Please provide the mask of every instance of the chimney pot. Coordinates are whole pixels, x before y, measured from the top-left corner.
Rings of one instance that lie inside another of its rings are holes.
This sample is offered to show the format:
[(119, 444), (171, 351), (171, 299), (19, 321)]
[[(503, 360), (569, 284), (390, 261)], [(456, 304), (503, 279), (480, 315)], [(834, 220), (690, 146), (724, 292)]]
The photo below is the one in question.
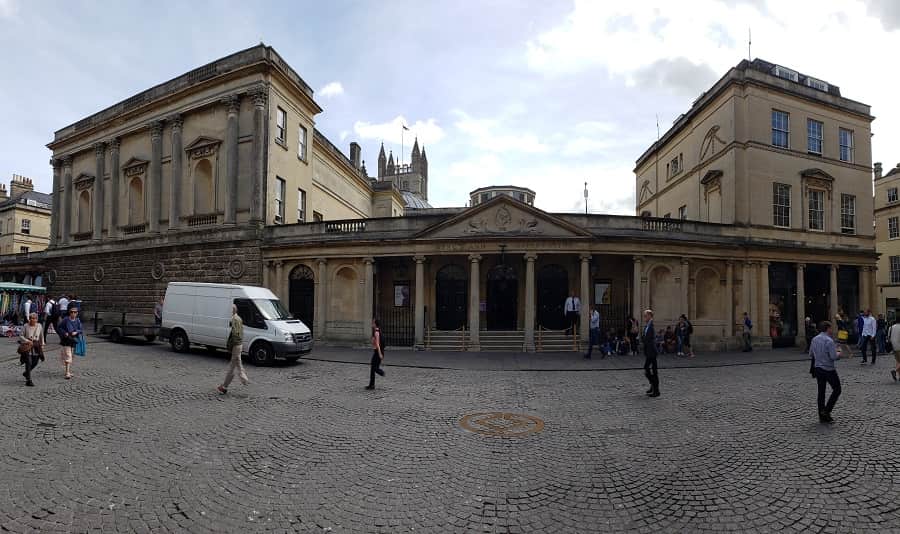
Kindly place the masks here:
[(350, 142), (350, 159), (352, 164), (354, 168), (359, 169), (361, 165), (361, 148), (359, 144), (355, 142)]
[(883, 170), (882, 163), (880, 162), (875, 162), (873, 165), (874, 176), (875, 180), (881, 179)]

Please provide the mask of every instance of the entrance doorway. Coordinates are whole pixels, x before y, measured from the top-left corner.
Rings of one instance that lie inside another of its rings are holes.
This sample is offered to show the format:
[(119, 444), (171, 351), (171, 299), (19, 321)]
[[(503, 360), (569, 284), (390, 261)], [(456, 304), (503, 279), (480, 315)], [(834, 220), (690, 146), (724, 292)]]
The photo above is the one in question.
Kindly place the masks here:
[(538, 324), (547, 329), (559, 330), (567, 327), (564, 311), (565, 302), (568, 296), (568, 277), (566, 269), (557, 264), (550, 264), (541, 268), (537, 275), (537, 316)]
[(487, 330), (515, 330), (517, 325), (517, 318), (518, 308), (517, 304), (518, 288), (518, 283), (516, 272), (510, 265), (497, 265), (490, 270), (487, 275)]
[(829, 267), (825, 265), (815, 264), (808, 264), (805, 271), (804, 286), (804, 292), (806, 300), (805, 307), (806, 316), (810, 317), (813, 323), (817, 324), (821, 321), (834, 319), (829, 317), (830, 299), (830, 276)]
[(464, 267), (457, 265), (451, 264), (445, 266), (439, 270), (436, 276), (436, 310), (435, 325), (438, 330), (455, 330), (465, 326), (467, 317), (468, 281)]
[(313, 271), (308, 267), (304, 265), (299, 265), (291, 271), (289, 278), (289, 310), (293, 317), (300, 319), (312, 332), (314, 321), (314, 313), (315, 291)]

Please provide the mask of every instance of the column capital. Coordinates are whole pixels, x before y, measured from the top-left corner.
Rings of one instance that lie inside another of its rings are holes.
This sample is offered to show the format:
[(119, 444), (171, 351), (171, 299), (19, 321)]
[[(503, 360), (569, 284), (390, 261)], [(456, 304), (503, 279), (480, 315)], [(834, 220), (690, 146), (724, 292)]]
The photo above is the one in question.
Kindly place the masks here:
[(413, 258), (416, 264), (423, 264), (426, 260), (426, 256), (422, 255), (415, 255)]
[(53, 167), (55, 171), (59, 169), (63, 166), (63, 163), (61, 158), (50, 158), (49, 162), (52, 167)]
[(273, 260), (273, 265), (277, 268), (282, 268), (285, 262), (282, 260)]
[(646, 260), (645, 259), (643, 256), (633, 256), (633, 258), (632, 258), (634, 263), (641, 263)]
[(796, 267), (798, 269), (805, 269), (806, 267), (806, 263), (797, 262)]
[(326, 258), (318, 258), (315, 260), (319, 266), (322, 266), (328, 263), (328, 259)]
[(369, 265), (373, 264), (375, 260), (373, 257), (369, 256), (368, 257), (364, 257), (363, 260), (364, 264)]
[(107, 146), (110, 152), (119, 152), (121, 143), (121, 139), (118, 137), (113, 137), (107, 142)]
[(769, 267), (771, 264), (771, 262), (767, 261), (761, 261), (759, 262), (758, 262), (761, 267)]
[(470, 254), (468, 257), (469, 261), (473, 263), (476, 263), (481, 261), (482, 257), (480, 254)]
[(172, 125), (173, 130), (181, 130), (183, 125), (183, 116), (180, 114), (173, 114), (167, 119)]
[(735, 263), (733, 260), (729, 259), (725, 261), (726, 266), (729, 267), (733, 267)]
[(240, 105), (240, 99), (237, 94), (233, 94), (225, 97), (221, 100), (222, 104), (226, 106), (227, 113), (230, 115), (234, 114), (235, 115), (238, 113)]
[(537, 253), (533, 252), (529, 252), (524, 254), (524, 259), (528, 262), (535, 262), (538, 256)]
[(680, 261), (681, 265), (688, 265), (690, 264), (690, 260), (687, 258), (682, 258)]
[(157, 139), (161, 138), (162, 134), (163, 126), (164, 124), (162, 120), (156, 120), (158, 121), (153, 121), (148, 124), (148, 129), (149, 127), (151, 139)]
[(97, 142), (92, 145), (94, 149), (95, 153), (95, 157), (102, 158), (104, 155), (106, 147), (106, 142)]
[(591, 254), (589, 253), (580, 253), (579, 257), (582, 262), (589, 262), (591, 258)]
[(261, 109), (265, 107), (268, 98), (268, 94), (267, 89), (264, 85), (260, 85), (247, 92), (252, 99), (253, 103), (255, 107)]
[(839, 265), (837, 264), (830, 264), (829, 266), (830, 270), (835, 271), (837, 271), (839, 267)]

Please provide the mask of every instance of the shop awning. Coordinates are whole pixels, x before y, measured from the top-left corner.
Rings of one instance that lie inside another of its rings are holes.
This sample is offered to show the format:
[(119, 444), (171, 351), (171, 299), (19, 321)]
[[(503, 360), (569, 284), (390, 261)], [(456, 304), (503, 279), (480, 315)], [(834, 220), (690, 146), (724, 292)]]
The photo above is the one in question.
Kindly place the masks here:
[(0, 292), (7, 291), (32, 292), (35, 293), (45, 293), (46, 288), (39, 286), (8, 282), (0, 282)]

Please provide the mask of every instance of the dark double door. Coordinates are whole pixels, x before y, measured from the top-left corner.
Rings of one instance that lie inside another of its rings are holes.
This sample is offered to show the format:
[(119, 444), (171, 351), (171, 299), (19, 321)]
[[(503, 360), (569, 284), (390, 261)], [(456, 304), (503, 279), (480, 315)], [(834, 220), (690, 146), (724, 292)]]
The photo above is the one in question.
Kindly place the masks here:
[(486, 325), (488, 330), (515, 330), (517, 326), (518, 306), (517, 300), (518, 296), (518, 280), (515, 270), (507, 265), (497, 265), (488, 272), (487, 280)]
[(455, 330), (465, 326), (467, 321), (468, 281), (465, 271), (462, 267), (455, 265), (447, 265), (438, 272), (436, 280), (436, 308), (435, 325), (438, 330)]
[(289, 311), (293, 317), (299, 319), (312, 331), (314, 323), (315, 289), (314, 282), (311, 271), (307, 273), (303, 270), (298, 268), (291, 276), (289, 283)]
[(546, 329), (558, 330), (567, 328), (564, 311), (565, 302), (568, 296), (568, 278), (567, 271), (561, 265), (552, 264), (544, 266), (537, 272), (537, 321), (539, 325)]

